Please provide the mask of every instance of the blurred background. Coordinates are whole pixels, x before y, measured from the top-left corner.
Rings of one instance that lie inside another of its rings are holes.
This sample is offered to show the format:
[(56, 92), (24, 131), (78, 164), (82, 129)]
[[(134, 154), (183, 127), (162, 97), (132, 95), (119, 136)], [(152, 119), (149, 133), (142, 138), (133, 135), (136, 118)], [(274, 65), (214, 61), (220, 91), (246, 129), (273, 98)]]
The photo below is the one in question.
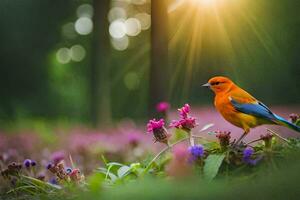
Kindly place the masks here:
[(48, 120), (63, 120), (91, 125), (96, 125), (116, 122), (127, 117), (140, 121), (153, 114), (154, 105), (160, 101), (169, 101), (174, 109), (186, 102), (197, 108), (211, 106), (213, 96), (209, 90), (199, 87), (214, 75), (224, 75), (228, 76), (268, 105), (285, 107), (291, 112), (299, 110), (300, 66), (299, 56), (300, 48), (300, 21), (299, 12), (300, 2), (296, 0), (263, 0), (259, 1), (247, 0), (167, 0), (71, 0), (0, 0), (0, 125), (3, 126), (9, 121), (40, 118)]

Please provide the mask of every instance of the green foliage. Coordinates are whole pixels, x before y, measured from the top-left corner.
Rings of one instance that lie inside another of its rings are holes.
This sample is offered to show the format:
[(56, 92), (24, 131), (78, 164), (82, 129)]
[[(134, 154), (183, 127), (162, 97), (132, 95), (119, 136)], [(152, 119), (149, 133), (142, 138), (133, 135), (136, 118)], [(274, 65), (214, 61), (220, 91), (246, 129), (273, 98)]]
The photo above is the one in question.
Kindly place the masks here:
[[(58, 199), (75, 199), (79, 200), (84, 199), (131, 199), (139, 197), (141, 199), (166, 199), (183, 198), (196, 199), (201, 197), (205, 199), (211, 199), (224, 196), (234, 200), (238, 197), (233, 195), (238, 191), (242, 191), (238, 194), (247, 199), (248, 190), (259, 192), (249, 195), (255, 199), (262, 197), (269, 199), (268, 194), (271, 194), (274, 187), (277, 191), (284, 191), (275, 184), (285, 184), (292, 187), (283, 187), (291, 192), (288, 197), (294, 197), (298, 195), (293, 185), (287, 181), (290, 179), (297, 186), (300, 179), (296, 178), (298, 167), (300, 164), (299, 154), (300, 150), (300, 139), (285, 139), (284, 141), (273, 136), (271, 138), (271, 145), (267, 146), (265, 142), (257, 143), (253, 148), (253, 155), (251, 161), (259, 158), (258, 163), (252, 164), (243, 161), (243, 151), (246, 146), (230, 146), (224, 151), (217, 142), (204, 142), (205, 156), (202, 157), (200, 161), (194, 163), (196, 171), (186, 178), (173, 181), (173, 178), (167, 175), (165, 166), (172, 162), (177, 157), (170, 158), (169, 154), (166, 154), (173, 146), (164, 149), (153, 159), (145, 164), (137, 163), (124, 164), (117, 162), (109, 162), (102, 156), (104, 166), (96, 169), (93, 174), (89, 175), (85, 182), (77, 184), (71, 183), (65, 183), (59, 186), (54, 185), (23, 175), (17, 176), (17, 182), (10, 189), (5, 191), (4, 198), (10, 199), (16, 196), (20, 196), (24, 199), (49, 199), (53, 198)], [(267, 176), (268, 180), (262, 178)]]
[(205, 179), (209, 180), (210, 182), (218, 173), (219, 169), (222, 164), (225, 157), (225, 154), (211, 154), (206, 158), (204, 168), (204, 175)]
[(129, 181), (134, 180), (142, 174), (144, 170), (140, 163), (133, 163), (128, 166), (128, 165), (123, 164), (115, 162), (110, 162), (106, 164), (105, 168), (101, 167), (97, 169), (97, 173), (101, 174), (103, 179), (107, 185), (111, 185), (125, 183)]
[(3, 194), (3, 197), (8, 198), (21, 197), (25, 199), (31, 199), (33, 195), (34, 196), (38, 195), (39, 196), (44, 196), (48, 198), (56, 196), (62, 194), (62, 191), (60, 186), (53, 185), (28, 176), (24, 176), (22, 175), (17, 178), (19, 179), (14, 179), (14, 187)]

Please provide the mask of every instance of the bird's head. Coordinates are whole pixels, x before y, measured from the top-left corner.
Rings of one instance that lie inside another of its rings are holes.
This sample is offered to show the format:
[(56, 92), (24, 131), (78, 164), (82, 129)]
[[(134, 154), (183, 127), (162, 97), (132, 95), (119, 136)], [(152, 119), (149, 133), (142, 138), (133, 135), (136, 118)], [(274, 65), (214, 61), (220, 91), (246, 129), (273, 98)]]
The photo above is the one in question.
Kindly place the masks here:
[(209, 79), (208, 83), (207, 83), (201, 86), (208, 87), (212, 90), (213, 90), (215, 94), (220, 93), (226, 92), (231, 89), (231, 88), (234, 84), (229, 78), (221, 76), (217, 76), (210, 79)]

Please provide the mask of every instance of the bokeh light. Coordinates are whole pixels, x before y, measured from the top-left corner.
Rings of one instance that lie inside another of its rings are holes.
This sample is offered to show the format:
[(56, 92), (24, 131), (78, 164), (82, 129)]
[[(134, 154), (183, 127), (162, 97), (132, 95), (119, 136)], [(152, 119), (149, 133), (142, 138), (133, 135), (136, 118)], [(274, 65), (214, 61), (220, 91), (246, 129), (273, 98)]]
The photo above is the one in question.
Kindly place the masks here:
[(112, 37), (118, 39), (119, 39), (125, 36), (126, 32), (126, 28), (125, 24), (123, 20), (116, 20), (112, 22), (109, 27), (109, 32), (111, 36)]
[(134, 90), (138, 89), (140, 81), (140, 79), (137, 73), (135, 72), (131, 72), (127, 73), (124, 77), (124, 83), (126, 87), (130, 90)]
[(112, 8), (111, 8), (108, 14), (108, 18), (109, 22), (112, 22), (116, 20), (121, 19), (125, 20), (127, 17), (127, 13), (125, 9), (121, 7), (114, 7)]
[(93, 29), (93, 23), (91, 19), (87, 17), (80, 17), (80, 19), (79, 17), (75, 23), (75, 29), (78, 34), (83, 35), (87, 35), (91, 33)]
[(146, 30), (150, 28), (151, 24), (151, 16), (149, 14), (145, 13), (139, 13), (135, 15), (135, 18), (138, 19), (141, 25), (141, 29), (144, 30)]
[(113, 48), (119, 51), (122, 51), (127, 49), (129, 45), (129, 40), (128, 36), (125, 35), (124, 37), (118, 39), (116, 38), (111, 38), (111, 43)]
[(93, 14), (93, 9), (92, 5), (88, 4), (83, 4), (81, 5), (77, 8), (77, 9), (76, 13), (78, 17), (78, 18), (83, 17), (85, 17), (92, 18)]
[(79, 45), (75, 45), (71, 47), (70, 50), (70, 55), (72, 60), (78, 62), (82, 61), (85, 57), (86, 53), (86, 51), (83, 46)]
[(62, 64), (68, 64), (66, 63), (70, 62), (71, 58), (70, 51), (68, 48), (62, 47), (64, 48), (61, 48), (57, 51), (56, 56), (57, 61)]
[(141, 24), (139, 20), (135, 18), (130, 18), (126, 20), (125, 23), (126, 30), (126, 34), (130, 36), (137, 36), (141, 31)]
[(62, 26), (62, 35), (67, 38), (69, 39), (73, 39), (77, 37), (77, 34), (74, 27), (74, 23), (70, 22), (71, 23), (68, 23)]

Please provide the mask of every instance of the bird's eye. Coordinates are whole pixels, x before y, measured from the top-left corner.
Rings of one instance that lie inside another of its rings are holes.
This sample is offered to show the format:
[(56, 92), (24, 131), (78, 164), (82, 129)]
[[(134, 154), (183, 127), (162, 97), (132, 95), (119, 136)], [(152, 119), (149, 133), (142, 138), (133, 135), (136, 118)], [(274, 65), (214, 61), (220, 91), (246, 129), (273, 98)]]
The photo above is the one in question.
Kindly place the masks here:
[(221, 83), (219, 82), (215, 82), (215, 85), (219, 85)]

